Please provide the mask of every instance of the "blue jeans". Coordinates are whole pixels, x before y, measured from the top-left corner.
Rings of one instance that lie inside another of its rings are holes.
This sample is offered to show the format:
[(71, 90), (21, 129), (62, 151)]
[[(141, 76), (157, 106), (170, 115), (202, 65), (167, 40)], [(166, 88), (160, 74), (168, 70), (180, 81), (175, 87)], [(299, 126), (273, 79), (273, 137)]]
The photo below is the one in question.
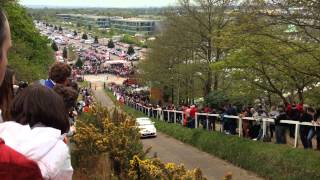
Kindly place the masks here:
[(309, 130), (307, 138), (308, 145), (311, 149), (312, 147), (312, 140), (315, 135), (317, 136), (317, 150), (320, 146), (320, 128), (315, 128), (313, 127)]
[(286, 130), (286, 127), (281, 125), (277, 125), (276, 124), (275, 129), (276, 143), (279, 144), (286, 144), (286, 138), (285, 134)]
[(305, 149), (311, 148), (312, 150), (312, 137), (308, 138), (309, 136), (309, 134), (313, 128), (311, 128), (308, 126), (303, 126), (303, 124), (300, 128), (300, 135), (301, 141)]

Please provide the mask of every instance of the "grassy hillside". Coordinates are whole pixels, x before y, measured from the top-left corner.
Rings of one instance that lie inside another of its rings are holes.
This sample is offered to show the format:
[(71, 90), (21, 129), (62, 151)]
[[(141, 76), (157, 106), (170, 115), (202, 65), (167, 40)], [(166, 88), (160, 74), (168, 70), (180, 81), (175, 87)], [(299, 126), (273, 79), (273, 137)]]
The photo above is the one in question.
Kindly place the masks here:
[(32, 18), (27, 14), (26, 10), (15, 1), (13, 0), (8, 0), (6, 1), (0, 1), (0, 6), (5, 10), (8, 17), (12, 33), (12, 38), (13, 46), (9, 54), (9, 63), (10, 67), (14, 69), (17, 75), (17, 79), (22, 80), (32, 81), (47, 77), (48, 68), (54, 60), (53, 56), (53, 52), (47, 44), (49, 43), (47, 39), (43, 37), (42, 38), (32, 22)]

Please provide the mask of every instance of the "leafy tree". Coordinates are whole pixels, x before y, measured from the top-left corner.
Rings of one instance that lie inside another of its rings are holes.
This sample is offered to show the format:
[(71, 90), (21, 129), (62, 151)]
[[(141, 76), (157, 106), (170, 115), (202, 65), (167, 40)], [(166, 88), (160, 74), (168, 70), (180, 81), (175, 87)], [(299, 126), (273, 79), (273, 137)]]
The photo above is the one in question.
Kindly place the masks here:
[(225, 64), (224, 71), (228, 72), (228, 76), (232, 76), (233, 81), (244, 81), (252, 85), (257, 88), (256, 92), (260, 91), (263, 96), (275, 95), (285, 103), (289, 103), (287, 96), (291, 94), (291, 99), (297, 99), (303, 103), (304, 101), (304, 93), (305, 89), (312, 87), (319, 81), (317, 77), (301, 72), (299, 69), (307, 69), (318, 65), (313, 62), (312, 52), (313, 54), (313, 43), (307, 43), (303, 41), (291, 38), (293, 34), (287, 31), (288, 26), (284, 26), (272, 17), (268, 16), (262, 16), (258, 7), (265, 7), (263, 6), (249, 6), (239, 10), (240, 16), (238, 19), (235, 40), (235, 45), (237, 48), (230, 51), (226, 61), (222, 62), (218, 66)]
[(222, 105), (225, 105), (228, 101), (229, 100), (227, 96), (228, 96), (225, 91), (214, 91), (210, 93), (209, 92), (208, 96), (205, 97), (205, 104), (210, 105), (210, 106), (216, 108), (220, 108), (224, 106)]
[(95, 36), (94, 41), (95, 44), (98, 44), (99, 43), (98, 36)]
[(194, 51), (195, 56), (204, 63), (203, 67), (205, 71), (204, 74), (204, 97), (212, 90), (218, 90), (219, 84), (219, 72), (214, 72), (209, 68), (212, 63), (222, 61), (230, 48), (229, 41), (231, 26), (232, 25), (233, 13), (229, 13), (229, 8), (234, 5), (235, 1), (231, 0), (213, 0), (197, 1), (181, 0), (180, 2), (181, 10), (180, 8), (182, 18), (176, 15), (170, 15), (168, 21), (170, 26), (176, 27), (180, 26), (181, 30), (174, 33), (180, 33), (186, 37), (185, 40), (181, 39), (181, 41), (187, 41), (191, 36), (192, 45), (189, 49)]
[(58, 30), (58, 27), (56, 26), (54, 26), (54, 30)]
[(23, 80), (31, 82), (39, 79), (46, 78), (48, 73), (47, 70), (54, 61), (53, 51), (51, 47), (46, 45), (50, 42), (46, 38), (42, 37), (37, 30), (36, 30), (32, 19), (28, 14), (25, 8), (24, 8), (15, 1), (1, 1), (0, 5), (6, 12), (8, 19), (10, 23), (13, 45), (9, 54), (8, 58), (10, 67), (14, 69), (16, 73), (16, 78), (19, 80)]
[(127, 53), (128, 55), (132, 55), (135, 54), (135, 50), (134, 50), (133, 46), (130, 45), (128, 48)]
[(62, 32), (63, 30), (61, 26), (59, 26), (59, 31)]
[(107, 48), (114, 48), (115, 46), (115, 45), (112, 39), (111, 38), (108, 42), (107, 46), (109, 47)]
[(127, 34), (126, 34), (121, 38), (121, 42), (123, 42), (129, 44), (135, 44), (135, 39), (129, 35)]
[(51, 46), (54, 51), (58, 51), (59, 49), (56, 43), (54, 41), (51, 45)]
[(76, 67), (80, 68), (81, 70), (83, 66), (83, 62), (79, 57), (78, 59), (75, 65), (76, 65)]
[(63, 52), (63, 58), (66, 59), (68, 58), (68, 52), (67, 47), (64, 47)]
[(88, 36), (85, 32), (82, 36), (82, 39), (87, 40), (88, 38)]
[[(165, 29), (153, 44), (160, 43), (162, 46), (151, 46), (153, 49), (149, 58), (156, 58), (159, 65), (160, 63), (173, 64), (173, 68), (179, 77), (181, 82), (188, 87), (184, 90), (186, 99), (193, 99), (197, 91), (195, 87), (195, 83), (199, 83), (198, 85), (202, 86), (202, 97), (206, 96), (213, 90), (218, 90), (219, 86), (223, 84), (218, 81), (225, 75), (218, 70), (212, 70), (211, 65), (219, 62), (225, 59), (225, 56), (231, 48), (230, 41), (233, 22), (233, 13), (230, 13), (229, 8), (233, 5), (233, 1), (218, 0), (212, 1), (213, 0), (198, 1), (180, 0), (180, 7), (168, 14), (164, 25)], [(158, 67), (154, 63), (154, 66), (151, 66), (155, 72)], [(197, 70), (191, 67), (192, 65), (195, 67), (199, 67)], [(157, 58), (154, 54), (159, 54)], [(164, 67), (164, 72), (168, 72)], [(179, 14), (176, 13), (178, 10)]]
[(77, 31), (75, 30), (74, 29), (73, 35), (76, 36), (78, 35)]

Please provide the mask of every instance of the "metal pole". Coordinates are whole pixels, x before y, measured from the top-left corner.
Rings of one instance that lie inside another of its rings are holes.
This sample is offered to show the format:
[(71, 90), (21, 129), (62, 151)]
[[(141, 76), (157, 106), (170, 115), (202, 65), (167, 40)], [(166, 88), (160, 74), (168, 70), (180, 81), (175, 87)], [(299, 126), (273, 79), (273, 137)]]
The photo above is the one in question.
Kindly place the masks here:
[(207, 114), (206, 119), (206, 127), (209, 132), (209, 121), (208, 120), (209, 116), (208, 115), (210, 114)]
[(198, 128), (198, 113), (195, 113), (195, 128)]
[(298, 135), (300, 127), (300, 124), (296, 124), (295, 131), (295, 138), (294, 147), (297, 148), (298, 142)]
[(183, 127), (184, 123), (184, 113), (182, 113), (184, 112), (180, 113), (182, 117), (181, 123)]
[(263, 119), (262, 118), (263, 124), (262, 123), (263, 129), (263, 136), (261, 137), (265, 137), (266, 136), (267, 126), (267, 122)]
[(176, 111), (174, 111), (174, 124), (176, 124)]
[(238, 119), (239, 121), (239, 137), (241, 137), (242, 131), (242, 118), (239, 117)]

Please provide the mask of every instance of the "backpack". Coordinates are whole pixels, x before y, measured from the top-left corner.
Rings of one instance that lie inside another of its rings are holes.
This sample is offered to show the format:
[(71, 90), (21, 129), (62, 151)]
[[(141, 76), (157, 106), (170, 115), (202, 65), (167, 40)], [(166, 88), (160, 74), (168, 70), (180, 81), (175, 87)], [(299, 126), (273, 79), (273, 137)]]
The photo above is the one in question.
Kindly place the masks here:
[(25, 157), (25, 156), (6, 145), (5, 144), (4, 140), (0, 138), (0, 174), (1, 180), (43, 180), (43, 178), (40, 170), (36, 162), (30, 160)]

